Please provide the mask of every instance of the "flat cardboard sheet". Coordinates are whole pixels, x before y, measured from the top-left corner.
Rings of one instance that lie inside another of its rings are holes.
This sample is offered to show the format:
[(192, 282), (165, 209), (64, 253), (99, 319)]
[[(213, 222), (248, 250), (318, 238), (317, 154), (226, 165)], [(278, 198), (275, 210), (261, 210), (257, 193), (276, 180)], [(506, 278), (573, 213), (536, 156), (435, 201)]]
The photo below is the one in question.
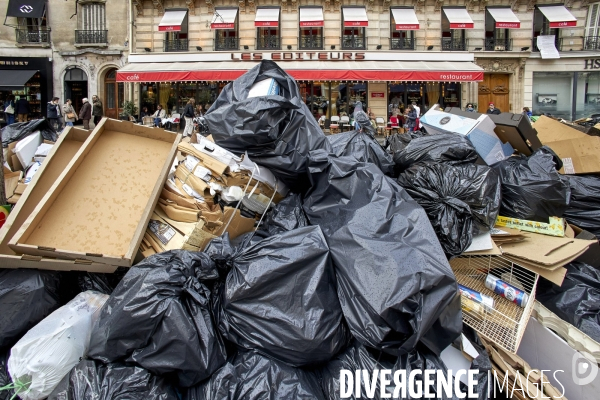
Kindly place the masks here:
[(541, 115), (535, 123), (533, 127), (537, 130), (539, 139), (544, 145), (548, 145), (562, 159), (564, 166), (559, 172), (565, 174), (573, 174), (596, 173), (600, 173), (600, 137), (588, 135), (580, 131), (553, 119)]
[(9, 244), (13, 250), (28, 254), (71, 259), (85, 259), (118, 266), (130, 266), (134, 258), (147, 226), (148, 221), (157, 201), (176, 153), (176, 148), (181, 136), (162, 130), (135, 125), (130, 122), (104, 119), (96, 127), (91, 136), (67, 167)]
[(584, 252), (593, 242), (592, 241), (562, 237), (557, 237), (539, 234), (524, 232), (527, 240), (517, 243), (511, 243), (503, 245), (501, 249), (504, 255), (510, 256), (537, 264), (541, 267), (545, 267), (551, 269), (557, 268), (566, 264), (576, 256)]

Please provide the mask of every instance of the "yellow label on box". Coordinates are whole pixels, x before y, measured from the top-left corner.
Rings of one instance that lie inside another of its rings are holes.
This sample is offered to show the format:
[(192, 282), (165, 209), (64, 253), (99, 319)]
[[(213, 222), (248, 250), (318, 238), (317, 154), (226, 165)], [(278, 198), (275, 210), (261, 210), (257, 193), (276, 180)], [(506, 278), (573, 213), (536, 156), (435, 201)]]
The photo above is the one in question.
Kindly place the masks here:
[(499, 226), (517, 229), (525, 231), (561, 237), (565, 237), (565, 220), (562, 218), (550, 217), (548, 223), (545, 223), (514, 218), (499, 216), (496, 221), (496, 225)]

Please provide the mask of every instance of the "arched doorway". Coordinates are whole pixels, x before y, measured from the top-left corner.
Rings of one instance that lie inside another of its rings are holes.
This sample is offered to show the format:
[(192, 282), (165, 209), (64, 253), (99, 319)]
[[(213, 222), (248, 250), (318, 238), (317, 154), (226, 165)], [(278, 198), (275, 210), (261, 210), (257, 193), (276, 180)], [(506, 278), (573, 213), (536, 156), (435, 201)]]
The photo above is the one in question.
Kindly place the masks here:
[(79, 111), (82, 106), (82, 99), (88, 97), (88, 80), (86, 72), (81, 69), (73, 66), (72, 68), (68, 69), (64, 78), (65, 97), (60, 101), (64, 103), (67, 99), (71, 99), (77, 115), (79, 114)]
[(105, 115), (110, 118), (117, 119), (124, 100), (124, 83), (116, 81), (116, 75), (117, 69), (115, 68), (107, 71), (104, 82), (105, 91), (104, 92), (105, 99), (104, 104), (105, 110)]

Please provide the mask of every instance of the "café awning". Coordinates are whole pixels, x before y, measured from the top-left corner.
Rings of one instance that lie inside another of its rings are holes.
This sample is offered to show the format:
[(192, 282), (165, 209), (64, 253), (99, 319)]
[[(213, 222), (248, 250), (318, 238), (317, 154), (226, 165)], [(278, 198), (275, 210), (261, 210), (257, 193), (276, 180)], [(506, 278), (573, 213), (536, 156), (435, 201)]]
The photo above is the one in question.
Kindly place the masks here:
[(46, 0), (9, 0), (8, 8), (6, 15), (10, 17), (29, 18), (39, 18), (43, 17), (45, 9), (46, 4)]
[(473, 21), (465, 8), (443, 8), (444, 13), (446, 16), (450, 24), (450, 29), (473, 29), (474, 25)]
[(323, 11), (322, 7), (300, 7), (300, 27), (320, 27), (324, 26), (324, 18)]
[(280, 8), (257, 8), (256, 12), (255, 23), (255, 27), (279, 27), (279, 14)]
[(342, 9), (343, 11), (344, 27), (368, 27), (368, 16), (367, 18), (366, 8), (362, 7), (343, 7)]
[(178, 32), (182, 30), (182, 25), (187, 15), (187, 11), (175, 10), (172, 11), (166, 10), (159, 24), (158, 30), (162, 32)]
[(495, 22), (495, 28), (520, 28), (520, 21), (514, 13), (510, 7), (502, 8), (489, 8), (488, 6), (487, 10), (491, 15)]
[(25, 85), (38, 71), (36, 70), (0, 70), (0, 90), (9, 90), (22, 89)]
[[(472, 62), (462, 61), (350, 61), (339, 62), (307, 60), (303, 61), (282, 61), (277, 63), (296, 80), (323, 81), (428, 81), (473, 82), (483, 80), (483, 69)], [(221, 61), (212, 62), (133, 63), (117, 71), (117, 82), (170, 82), (193, 81), (233, 81), (257, 64), (257, 62), (249, 62)]]
[(237, 16), (238, 9), (221, 9), (217, 8), (215, 10), (211, 24), (211, 29), (235, 29), (235, 24)]
[(395, 29), (399, 31), (404, 30), (419, 30), (419, 22), (416, 15), (414, 8), (393, 8), (392, 12), (394, 19), (395, 25)]
[(550, 24), (550, 28), (556, 28), (575, 27), (577, 24), (577, 20), (568, 10), (565, 6), (559, 5), (561, 6), (538, 6), (538, 8), (544, 15)]

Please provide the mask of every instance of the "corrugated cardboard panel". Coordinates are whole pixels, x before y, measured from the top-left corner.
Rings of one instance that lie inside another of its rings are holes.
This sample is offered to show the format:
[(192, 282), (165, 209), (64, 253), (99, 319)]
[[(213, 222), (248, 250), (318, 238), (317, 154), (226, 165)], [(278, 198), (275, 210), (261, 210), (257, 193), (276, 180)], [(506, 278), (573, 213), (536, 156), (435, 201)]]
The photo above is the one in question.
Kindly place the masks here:
[(116, 266), (130, 266), (141, 241), (151, 214), (157, 202), (176, 152), (181, 136), (159, 129), (135, 125), (130, 122), (103, 119), (26, 221), (9, 243), (13, 250), (27, 254), (70, 259), (84, 259)]
[(578, 255), (584, 252), (593, 242), (593, 241), (551, 236), (526, 232), (522, 232), (527, 239), (518, 243), (511, 243), (503, 245), (501, 249), (505, 256), (510, 256), (525, 260), (537, 264), (541, 267), (546, 267), (550, 269), (561, 267)]

